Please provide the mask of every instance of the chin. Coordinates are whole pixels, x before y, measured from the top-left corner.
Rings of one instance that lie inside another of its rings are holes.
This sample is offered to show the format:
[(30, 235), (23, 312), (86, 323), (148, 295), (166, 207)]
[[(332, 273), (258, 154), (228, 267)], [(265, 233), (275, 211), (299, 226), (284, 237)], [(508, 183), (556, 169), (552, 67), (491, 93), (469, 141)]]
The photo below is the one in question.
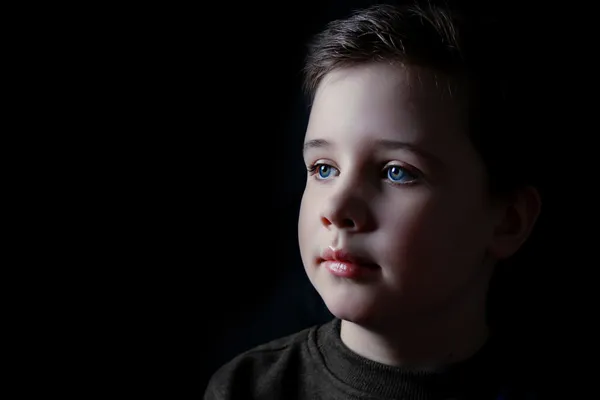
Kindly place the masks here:
[(360, 287), (352, 284), (346, 285), (321, 285), (317, 290), (331, 314), (340, 319), (353, 322), (359, 324), (366, 324), (373, 319), (378, 309), (381, 310), (382, 305), (378, 305), (377, 299), (373, 288), (365, 287)]

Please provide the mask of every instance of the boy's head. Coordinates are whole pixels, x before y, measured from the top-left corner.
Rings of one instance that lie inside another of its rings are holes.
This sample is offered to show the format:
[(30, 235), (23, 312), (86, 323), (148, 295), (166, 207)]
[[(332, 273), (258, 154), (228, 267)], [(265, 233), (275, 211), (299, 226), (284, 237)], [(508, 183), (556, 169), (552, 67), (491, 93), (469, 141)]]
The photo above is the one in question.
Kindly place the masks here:
[(340, 318), (375, 325), (401, 314), (426, 312), (456, 306), (466, 313), (483, 306), (488, 283), (495, 262), (513, 255), (527, 238), (539, 213), (539, 195), (531, 187), (514, 151), (520, 145), (511, 141), (515, 127), (511, 125), (502, 63), (488, 55), (487, 46), (494, 46), (471, 21), (456, 18), (447, 10), (410, 6), (402, 8), (378, 5), (331, 24), (313, 41), (307, 63), (305, 87), (313, 102), (305, 140), (304, 159), (309, 172), (300, 212), (299, 237), (301, 254), (309, 278), (333, 314)]

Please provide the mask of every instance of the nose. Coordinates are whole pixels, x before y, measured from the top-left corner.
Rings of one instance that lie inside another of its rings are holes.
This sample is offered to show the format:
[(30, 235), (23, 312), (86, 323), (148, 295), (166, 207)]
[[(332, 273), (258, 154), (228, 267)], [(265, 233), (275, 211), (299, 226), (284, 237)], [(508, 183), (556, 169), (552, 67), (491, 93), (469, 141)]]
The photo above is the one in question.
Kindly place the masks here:
[(369, 207), (369, 202), (359, 186), (355, 185), (347, 185), (332, 193), (327, 196), (321, 215), (321, 222), (327, 229), (335, 228), (352, 232), (365, 232), (374, 229), (374, 219)]

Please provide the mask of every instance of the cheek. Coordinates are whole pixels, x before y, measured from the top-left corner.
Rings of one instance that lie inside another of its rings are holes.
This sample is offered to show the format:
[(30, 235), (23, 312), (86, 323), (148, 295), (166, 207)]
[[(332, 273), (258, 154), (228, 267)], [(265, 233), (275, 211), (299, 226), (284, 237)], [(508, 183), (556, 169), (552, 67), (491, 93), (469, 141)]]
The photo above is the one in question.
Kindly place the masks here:
[(477, 243), (473, 243), (473, 223), (465, 232), (460, 226), (464, 221), (470, 221), (462, 215), (454, 214), (446, 207), (447, 204), (429, 199), (417, 205), (401, 207), (394, 216), (382, 221), (381, 229), (374, 236), (373, 246), (381, 257), (380, 261), (383, 265), (384, 280), (394, 295), (403, 297), (408, 304), (427, 302), (437, 302), (470, 280), (482, 258)]
[(456, 204), (454, 200), (441, 197), (425, 196), (415, 196), (411, 199), (407, 196), (390, 207), (379, 207), (379, 210), (390, 209), (395, 211), (386, 213), (378, 212), (378, 219), (381, 223), (375, 244), (379, 249), (379, 253), (396, 268), (410, 270), (424, 268), (435, 269), (439, 264), (443, 264), (457, 253), (476, 243), (471, 242), (481, 233), (478, 229), (480, 219), (478, 213), (474, 209), (472, 213), (460, 204)]
[[(381, 255), (385, 261), (386, 260), (393, 265), (398, 264), (403, 264), (413, 257), (418, 258), (424, 244), (432, 239), (432, 234), (435, 230), (432, 225), (435, 220), (428, 217), (428, 208), (422, 204), (412, 206), (404, 201), (404, 204), (399, 204), (394, 208), (395, 212), (391, 213), (379, 213), (378, 218), (380, 222), (379, 229), (374, 235), (374, 246), (378, 249), (377, 253)], [(382, 206), (379, 210), (383, 210)]]
[(298, 229), (298, 236), (300, 252), (303, 259), (304, 260), (307, 255), (308, 248), (310, 245), (309, 239), (314, 232), (312, 232), (314, 225), (314, 220), (318, 220), (317, 215), (316, 217), (314, 207), (309, 194), (305, 192), (302, 199), (299, 212)]

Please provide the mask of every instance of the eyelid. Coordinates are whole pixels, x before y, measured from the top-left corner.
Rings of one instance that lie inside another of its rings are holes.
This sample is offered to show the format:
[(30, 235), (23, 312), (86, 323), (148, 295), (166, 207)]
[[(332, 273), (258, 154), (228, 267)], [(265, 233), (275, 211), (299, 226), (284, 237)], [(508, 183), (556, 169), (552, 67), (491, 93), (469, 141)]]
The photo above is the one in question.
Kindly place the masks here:
[(384, 165), (383, 170), (387, 169), (388, 168), (396, 166), (396, 167), (400, 167), (406, 170), (413, 175), (417, 177), (421, 177), (423, 174), (419, 169), (409, 164), (397, 161), (393, 161), (395, 162), (390, 162)]
[(319, 159), (315, 161), (310, 163), (309, 163), (308, 167), (311, 168), (315, 168), (321, 165), (327, 165), (332, 167), (339, 171), (339, 169), (335, 164), (335, 163), (330, 160), (324, 159)]

